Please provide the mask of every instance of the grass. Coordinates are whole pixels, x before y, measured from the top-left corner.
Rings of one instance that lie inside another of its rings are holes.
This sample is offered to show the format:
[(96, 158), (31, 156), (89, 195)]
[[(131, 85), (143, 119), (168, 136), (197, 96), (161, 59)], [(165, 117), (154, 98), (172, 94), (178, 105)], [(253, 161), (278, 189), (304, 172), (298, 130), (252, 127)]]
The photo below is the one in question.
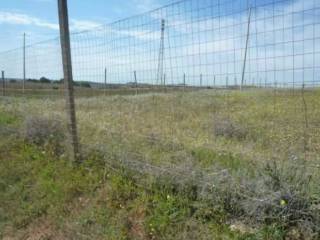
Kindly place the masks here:
[[(173, 239), (284, 239), (298, 229), (296, 235), (304, 237), (317, 237), (315, 230), (301, 230), (306, 222), (296, 224), (296, 209), (307, 212), (319, 206), (319, 190), (320, 136), (320, 92), (306, 90), (303, 96), (300, 92), (261, 90), (253, 90), (242, 92), (205, 90), (198, 92), (81, 98), (77, 99), (77, 112), (80, 140), (83, 150), (84, 162), (78, 166), (71, 166), (65, 154), (50, 151), (52, 147), (45, 145), (35, 145), (21, 140), (20, 134), (24, 119), (36, 116), (52, 119), (65, 117), (64, 101), (60, 99), (1, 99), (0, 116), (0, 130), (9, 128), (18, 130), (4, 134), (8, 137), (0, 139), (0, 188), (3, 193), (0, 197), (0, 233), (8, 234), (9, 229), (30, 229), (36, 220), (45, 218), (53, 229), (67, 239), (72, 236), (79, 239)], [(221, 126), (220, 133), (228, 130), (228, 134), (215, 134), (220, 121), (232, 123)], [(246, 226), (244, 230), (232, 231), (231, 225), (238, 226), (239, 220)], [(317, 221), (317, 215), (304, 215)], [(268, 199), (268, 204), (261, 203), (260, 199)], [(304, 97), (307, 104), (307, 110), (302, 102)]]

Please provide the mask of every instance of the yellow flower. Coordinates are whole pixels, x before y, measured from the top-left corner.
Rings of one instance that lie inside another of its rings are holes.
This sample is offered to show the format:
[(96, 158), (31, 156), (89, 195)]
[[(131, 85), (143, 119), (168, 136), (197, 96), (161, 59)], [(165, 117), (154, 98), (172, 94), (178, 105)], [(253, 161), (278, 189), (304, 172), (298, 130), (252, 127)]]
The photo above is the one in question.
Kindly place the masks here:
[(286, 201), (282, 199), (280, 202), (281, 206), (283, 206), (287, 205)]

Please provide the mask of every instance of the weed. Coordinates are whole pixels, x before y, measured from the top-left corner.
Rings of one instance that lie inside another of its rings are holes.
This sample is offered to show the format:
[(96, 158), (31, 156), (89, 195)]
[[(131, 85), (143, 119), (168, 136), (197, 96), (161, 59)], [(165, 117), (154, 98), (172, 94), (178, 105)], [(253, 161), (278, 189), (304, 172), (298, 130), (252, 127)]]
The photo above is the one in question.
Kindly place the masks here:
[(228, 138), (234, 138), (238, 140), (243, 140), (247, 137), (248, 133), (248, 130), (239, 124), (236, 123), (230, 119), (226, 118), (222, 119), (216, 119), (214, 123), (214, 135), (219, 137), (220, 136)]
[(38, 146), (43, 147), (50, 152), (57, 155), (61, 155), (64, 151), (63, 145), (65, 138), (65, 128), (63, 123), (61, 119), (57, 118), (52, 118), (50, 119), (41, 117), (37, 117), (29, 117), (25, 120), (22, 132), (24, 139), (30, 144), (34, 144)]

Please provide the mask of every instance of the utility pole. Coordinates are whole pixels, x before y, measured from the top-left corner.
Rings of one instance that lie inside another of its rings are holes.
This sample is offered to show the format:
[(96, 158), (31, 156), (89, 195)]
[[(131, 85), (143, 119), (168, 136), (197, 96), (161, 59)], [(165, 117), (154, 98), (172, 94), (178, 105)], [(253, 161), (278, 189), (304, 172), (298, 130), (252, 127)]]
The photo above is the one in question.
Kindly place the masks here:
[(25, 93), (25, 89), (26, 73), (26, 33), (24, 33), (23, 36), (23, 83), (22, 90), (23, 94)]
[(184, 72), (183, 79), (183, 89), (185, 92), (186, 86), (186, 75)]
[(203, 76), (204, 75), (200, 74), (200, 87), (204, 86), (203, 85)]
[(5, 76), (4, 71), (0, 72), (2, 73), (2, 95), (5, 96)]
[(67, 0), (58, 0), (59, 23), (60, 29), (60, 39), (61, 43), (62, 57), (64, 77), (64, 81), (66, 102), (68, 130), (69, 130), (70, 156), (72, 161), (75, 162), (79, 161), (79, 150), (77, 130), (75, 106), (74, 95), (73, 83), (72, 64), (70, 42), (69, 24), (68, 13)]
[(250, 31), (251, 15), (251, 6), (249, 9), (249, 16), (248, 20), (247, 35), (246, 42), (245, 53), (243, 66), (242, 77), (240, 88), (241, 91), (243, 86), (245, 75), (246, 63), (247, 59), (248, 45), (249, 41)]

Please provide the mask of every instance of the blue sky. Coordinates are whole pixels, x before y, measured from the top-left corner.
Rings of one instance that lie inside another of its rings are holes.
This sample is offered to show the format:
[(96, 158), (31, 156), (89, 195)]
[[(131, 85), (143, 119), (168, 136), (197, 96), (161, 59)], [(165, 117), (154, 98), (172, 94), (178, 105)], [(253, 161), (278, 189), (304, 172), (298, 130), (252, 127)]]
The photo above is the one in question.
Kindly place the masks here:
[[(27, 39), (29, 43), (40, 41), (57, 36), (58, 31), (57, 26), (58, 21), (57, 14), (57, 0), (2, 0), (0, 3), (0, 26), (1, 30), (0, 43), (0, 51), (15, 48), (21, 45), (23, 32), (27, 32)], [(69, 10), (69, 14), (72, 31), (80, 31), (101, 24), (109, 23), (114, 21), (153, 9), (173, 1), (167, 0), (128, 0), (124, 1), (110, 0), (95, 0), (91, 1), (87, 0), (68, 0)]]
[[(165, 37), (164, 71), (168, 82), (180, 84), (185, 73), (187, 84), (199, 85), (200, 74), (205, 84), (211, 85), (215, 82), (220, 85), (225, 85), (228, 81), (232, 84), (239, 84), (242, 74), (245, 51), (248, 20), (248, 9), (247, 0), (187, 0), (132, 18), (97, 28), (102, 24), (109, 23), (160, 7), (173, 1), (165, 0), (153, 0), (107, 1), (69, 0), (70, 29), (74, 32), (80, 32), (71, 36), (74, 76), (77, 81), (104, 82), (104, 69), (108, 67), (108, 81), (114, 83), (124, 83), (133, 81), (133, 72), (136, 71), (140, 82), (149, 83), (157, 83), (158, 61), (162, 18), (166, 21)], [(276, 82), (290, 84), (299, 82), (320, 83), (320, 0), (249, 0), (253, 9), (250, 30), (246, 76), (248, 82), (266, 82), (270, 85)], [(22, 34), (26, 31), (28, 44), (58, 37), (57, 11), (56, 0), (12, 0), (0, 3), (0, 21), (1, 29), (5, 34), (0, 34), (0, 51), (20, 47), (14, 51), (3, 53), (0, 59), (0, 68), (6, 71), (7, 76), (21, 78), (22, 68)], [(61, 60), (59, 41), (53, 41), (32, 45), (27, 48), (27, 77), (38, 79), (43, 76), (59, 80), (62, 76)], [(92, 31), (82, 32), (86, 29), (95, 29)]]

